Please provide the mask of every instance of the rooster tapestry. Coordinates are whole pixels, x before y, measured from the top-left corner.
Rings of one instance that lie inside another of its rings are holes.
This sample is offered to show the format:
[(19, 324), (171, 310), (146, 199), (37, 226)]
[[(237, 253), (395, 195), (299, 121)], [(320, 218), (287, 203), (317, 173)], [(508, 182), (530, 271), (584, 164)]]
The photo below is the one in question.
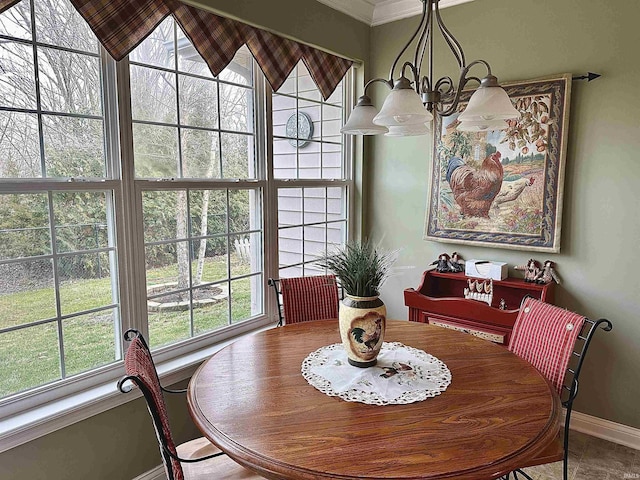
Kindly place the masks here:
[[(559, 252), (563, 185), (571, 75), (565, 74), (556, 77), (502, 85), (521, 114), (521, 119), (507, 121), (503, 131), (463, 132), (457, 130), (459, 112), (444, 118), (437, 116), (434, 120), (434, 159), (424, 239), (507, 248), (551, 252)], [(472, 92), (464, 92), (458, 112), (463, 110)]]

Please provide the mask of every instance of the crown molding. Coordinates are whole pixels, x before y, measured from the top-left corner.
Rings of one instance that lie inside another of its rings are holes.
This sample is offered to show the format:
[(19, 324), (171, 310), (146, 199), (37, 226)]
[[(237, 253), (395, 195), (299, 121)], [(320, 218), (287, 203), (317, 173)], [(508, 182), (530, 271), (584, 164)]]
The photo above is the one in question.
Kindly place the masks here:
[[(372, 20), (370, 26), (376, 26), (421, 14), (422, 10), (422, 2), (415, 0), (387, 0), (377, 4), (375, 7)], [(440, 9), (445, 8), (461, 4), (470, 2), (475, 0), (440, 0)]]
[[(418, 0), (317, 0), (317, 1), (354, 18), (371, 26), (377, 26), (401, 19), (418, 15), (422, 12), (422, 2)], [(440, 0), (440, 8), (444, 8), (464, 3), (470, 2), (475, 0)]]
[(354, 18), (371, 26), (374, 18), (375, 5), (369, 1), (365, 0), (317, 0), (317, 1)]

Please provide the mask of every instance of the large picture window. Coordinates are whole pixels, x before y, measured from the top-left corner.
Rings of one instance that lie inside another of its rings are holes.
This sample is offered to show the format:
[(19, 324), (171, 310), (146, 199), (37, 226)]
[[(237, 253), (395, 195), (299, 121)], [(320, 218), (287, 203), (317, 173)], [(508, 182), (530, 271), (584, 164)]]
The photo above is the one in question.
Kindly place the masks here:
[(275, 310), (264, 293), (268, 277), (318, 274), (317, 259), (323, 252), (347, 239), (352, 184), (350, 162), (339, 131), (347, 89), (342, 83), (325, 102), (301, 62), (278, 92), (272, 92), (246, 46), (241, 48), (223, 72), (214, 77), (175, 21), (170, 16), (124, 60), (116, 64), (102, 48), (89, 28), (67, 0), (23, 0), (0, 15), (0, 405), (43, 393), (48, 399), (69, 394), (65, 386), (109, 381), (121, 374), (122, 332), (131, 326), (140, 329), (163, 359), (171, 359), (273, 321)]

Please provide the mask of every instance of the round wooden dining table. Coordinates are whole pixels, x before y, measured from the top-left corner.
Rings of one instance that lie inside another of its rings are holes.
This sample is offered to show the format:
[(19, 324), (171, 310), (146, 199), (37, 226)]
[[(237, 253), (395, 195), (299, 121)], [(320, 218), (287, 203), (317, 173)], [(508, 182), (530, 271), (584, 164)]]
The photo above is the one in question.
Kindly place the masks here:
[(222, 349), (202, 364), (190, 381), (187, 398), (192, 418), (206, 437), (239, 463), (270, 479), (493, 479), (521, 465), (541, 452), (555, 440), (559, 429), (560, 401), (554, 389), (535, 368), (503, 347), (463, 333), (421, 323), (396, 320), (387, 322), (385, 341), (402, 343), (433, 355), (446, 364), (451, 373), (451, 383), (441, 395), (418, 402), (400, 405), (370, 405), (328, 396), (307, 383), (301, 372), (301, 364), (310, 353), (323, 346), (340, 342), (337, 320), (323, 320), (289, 325), (245, 337)]

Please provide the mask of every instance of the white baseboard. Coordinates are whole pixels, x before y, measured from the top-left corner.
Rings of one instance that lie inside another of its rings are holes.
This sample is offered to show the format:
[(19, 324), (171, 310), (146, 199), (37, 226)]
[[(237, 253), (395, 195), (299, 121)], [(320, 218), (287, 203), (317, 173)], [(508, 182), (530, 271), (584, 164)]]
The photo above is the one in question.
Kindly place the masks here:
[(159, 465), (153, 469), (146, 472), (141, 475), (134, 478), (133, 480), (167, 480), (163, 465)]
[(614, 422), (574, 411), (571, 417), (571, 423), (570, 428), (573, 430), (635, 449), (640, 451), (640, 429), (638, 429)]
[[(573, 411), (571, 419), (571, 430), (579, 432), (629, 447), (640, 451), (640, 429), (638, 429), (575, 411)], [(132, 480), (166, 480), (165, 472), (162, 466), (159, 466), (137, 477)]]

